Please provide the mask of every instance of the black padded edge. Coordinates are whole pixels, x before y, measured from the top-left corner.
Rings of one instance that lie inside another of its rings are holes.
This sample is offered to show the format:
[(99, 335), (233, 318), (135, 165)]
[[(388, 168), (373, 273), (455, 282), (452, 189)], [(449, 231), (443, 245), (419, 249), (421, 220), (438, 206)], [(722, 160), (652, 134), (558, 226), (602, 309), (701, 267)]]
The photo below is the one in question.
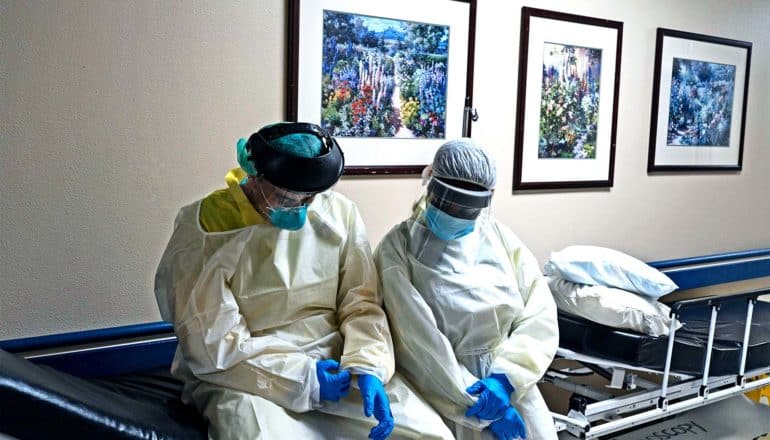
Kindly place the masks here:
[(206, 424), (194, 409), (183, 404), (179, 399), (182, 386), (165, 371), (147, 372), (97, 381), (84, 380), (43, 366), (38, 366), (18, 356), (0, 350), (0, 431), (20, 439), (35, 438), (64, 438), (133, 439), (142, 438), (165, 439), (206, 439)]
[[(559, 311), (560, 346), (584, 354), (629, 364), (634, 366), (662, 371), (665, 365), (667, 337), (654, 337), (625, 330), (619, 330)], [(746, 301), (734, 301), (723, 305), (718, 315), (709, 375), (738, 374), (745, 323)], [(671, 369), (675, 372), (692, 375), (702, 374), (704, 356), (708, 338), (710, 311), (709, 307), (694, 307), (682, 311), (681, 320), (684, 325), (676, 332)], [(746, 370), (767, 366), (770, 355), (770, 303), (759, 301), (755, 305), (750, 333)]]

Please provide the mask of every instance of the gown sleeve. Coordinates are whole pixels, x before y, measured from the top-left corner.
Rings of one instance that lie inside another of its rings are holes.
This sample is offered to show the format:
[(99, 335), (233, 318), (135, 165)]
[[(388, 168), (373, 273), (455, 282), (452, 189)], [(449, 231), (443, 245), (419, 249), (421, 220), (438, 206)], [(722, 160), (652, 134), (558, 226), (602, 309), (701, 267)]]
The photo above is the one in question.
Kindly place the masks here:
[(502, 349), (493, 362), (490, 371), (494, 374), (505, 374), (511, 384), (515, 389), (511, 399), (516, 402), (529, 391), (543, 375), (554, 358), (559, 340), (556, 308), (551, 292), (534, 256), (513, 233), (497, 224), (496, 226), (515, 272), (516, 282), (522, 297), (524, 305), (523, 311), (513, 324), (509, 337), (502, 345)]
[(337, 297), (337, 316), (344, 342), (343, 352), (340, 360), (341, 368), (347, 369), (354, 374), (373, 374), (386, 384), (395, 372), (394, 353), (388, 321), (382, 306), (382, 298), (378, 289), (378, 278), (364, 224), (355, 206), (349, 202), (346, 223), (347, 230), (346, 239), (341, 250), (340, 257), (339, 287)]

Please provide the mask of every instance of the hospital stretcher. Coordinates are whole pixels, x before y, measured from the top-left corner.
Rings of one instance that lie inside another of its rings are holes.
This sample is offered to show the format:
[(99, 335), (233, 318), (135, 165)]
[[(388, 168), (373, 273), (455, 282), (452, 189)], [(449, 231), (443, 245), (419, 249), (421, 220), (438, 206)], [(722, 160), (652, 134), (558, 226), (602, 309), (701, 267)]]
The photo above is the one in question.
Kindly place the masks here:
[[(770, 303), (758, 300), (760, 296), (770, 294), (770, 289), (759, 289), (737, 294), (684, 300), (671, 304), (672, 322), (668, 336), (654, 337), (608, 327), (578, 317), (560, 313), (559, 322), (561, 338), (557, 358), (578, 362), (584, 368), (567, 370), (551, 369), (545, 374), (544, 381), (572, 393), (568, 415), (553, 413), (558, 431), (567, 431), (576, 437), (588, 439), (603, 437), (713, 403), (770, 385), (770, 377), (765, 376), (770, 370)], [(601, 388), (576, 382), (575, 378), (588, 373), (598, 374), (610, 383)], [(676, 321), (683, 323), (677, 330)]]

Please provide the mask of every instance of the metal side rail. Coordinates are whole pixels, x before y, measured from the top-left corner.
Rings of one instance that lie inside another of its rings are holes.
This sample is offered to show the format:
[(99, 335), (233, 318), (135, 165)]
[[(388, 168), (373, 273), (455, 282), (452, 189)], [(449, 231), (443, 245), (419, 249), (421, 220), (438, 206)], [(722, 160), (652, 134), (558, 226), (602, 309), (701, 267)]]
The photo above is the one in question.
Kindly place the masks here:
[[(614, 418), (612, 414), (619, 414), (612, 409), (606, 409), (604, 415), (608, 418), (616, 419), (595, 426), (588, 420), (580, 420), (580, 414), (572, 414), (568, 416), (553, 414), (556, 425), (558, 430), (566, 430), (577, 437), (585, 439), (593, 439), (644, 424), (666, 417), (707, 405), (759, 388), (770, 385), (770, 377), (749, 382), (744, 386), (736, 385), (734, 376), (725, 376), (724, 379), (733, 384), (726, 388), (713, 391), (705, 397), (698, 395), (699, 384), (694, 384), (694, 392), (684, 398), (668, 404), (665, 409), (654, 406), (657, 395), (651, 399), (652, 405), (647, 405), (650, 409), (620, 418)], [(630, 410), (635, 405), (627, 400), (627, 397), (597, 403), (605, 405), (617, 404), (626, 406)], [(770, 367), (751, 371), (747, 376), (770, 372)], [(594, 409), (588, 404), (587, 413), (589, 408)], [(644, 401), (641, 403), (650, 403), (650, 401)], [(594, 412), (594, 416), (598, 415), (598, 412)], [(619, 399), (619, 402), (612, 402)]]
[[(613, 416), (658, 406), (660, 393), (660, 389), (640, 392), (594, 403), (587, 405), (584, 415), (589, 421), (606, 420)], [(695, 379), (671, 386), (668, 390), (668, 402), (677, 401), (700, 395), (701, 379)], [(735, 394), (740, 394), (742, 390), (751, 391), (736, 384), (736, 379), (734, 375), (711, 378), (708, 385), (711, 390), (721, 390), (726, 386), (735, 385)], [(751, 373), (758, 375), (770, 372), (770, 366), (755, 370)]]

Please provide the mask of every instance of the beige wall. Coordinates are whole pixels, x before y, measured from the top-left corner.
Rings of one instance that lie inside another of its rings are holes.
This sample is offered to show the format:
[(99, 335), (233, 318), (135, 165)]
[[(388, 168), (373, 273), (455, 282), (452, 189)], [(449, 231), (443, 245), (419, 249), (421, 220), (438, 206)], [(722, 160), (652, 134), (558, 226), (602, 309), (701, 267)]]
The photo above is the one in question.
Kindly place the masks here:
[[(169, 236), (176, 209), (223, 185), (224, 172), (233, 165), (235, 140), (284, 115), (285, 0), (227, 2), (211, 1), (4, 1), (0, 2), (2, 118), (0, 176), (0, 281), (0, 339), (121, 325), (159, 320), (151, 288), (155, 267)], [(514, 1), (479, 0), (474, 94), (481, 118), (473, 127), (474, 137), (491, 148), (498, 160), (500, 178), (492, 212), (513, 228), (543, 262), (550, 251), (575, 243), (611, 246), (649, 261), (770, 246), (770, 115), (770, 25), (770, 2), (763, 0), (734, 2), (690, 0)], [(511, 193), (519, 25), (521, 4), (623, 21), (624, 31), (614, 188), (609, 190)], [(746, 130), (743, 172), (647, 176), (646, 168), (655, 31), (658, 26), (754, 41)], [(337, 188), (358, 203), (374, 244), (406, 214), (411, 199), (421, 191), (418, 177), (394, 178), (344, 178)]]

